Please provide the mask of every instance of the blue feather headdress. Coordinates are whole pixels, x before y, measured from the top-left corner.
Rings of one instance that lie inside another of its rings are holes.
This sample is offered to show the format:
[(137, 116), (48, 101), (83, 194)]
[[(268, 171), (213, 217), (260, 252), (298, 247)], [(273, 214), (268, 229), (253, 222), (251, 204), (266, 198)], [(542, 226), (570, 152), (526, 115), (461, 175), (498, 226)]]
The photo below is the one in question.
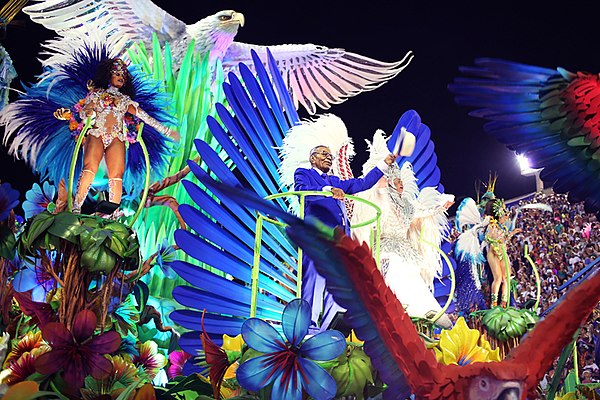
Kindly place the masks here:
[[(87, 82), (93, 78), (100, 61), (112, 56), (107, 44), (84, 44), (79, 48), (74, 50), (64, 63), (52, 65), (45, 70), (36, 84), (25, 88), (25, 93), (16, 101), (4, 108), (0, 114), (0, 124), (5, 125), (4, 144), (9, 146), (9, 152), (17, 158), (25, 160), (39, 175), (41, 180), (50, 180), (57, 184), (62, 179), (68, 176), (71, 159), (75, 148), (77, 129), (73, 122), (58, 120), (53, 115), (54, 111), (62, 107), (72, 109), (72, 115), (77, 114), (75, 105), (88, 94)], [(164, 91), (161, 84), (142, 72), (138, 66), (129, 66), (136, 95), (134, 100), (139, 103), (140, 108), (162, 123), (174, 124), (175, 120), (169, 113), (171, 99)], [(132, 133), (128, 151), (124, 179), (124, 188), (131, 195), (136, 196), (143, 188), (146, 167), (141, 146), (135, 139), (135, 133)], [(153, 179), (157, 179), (166, 170), (167, 158), (171, 154), (169, 140), (147, 124), (141, 134), (148, 149)], [(82, 168), (82, 157), (79, 153), (76, 171), (76, 177)]]

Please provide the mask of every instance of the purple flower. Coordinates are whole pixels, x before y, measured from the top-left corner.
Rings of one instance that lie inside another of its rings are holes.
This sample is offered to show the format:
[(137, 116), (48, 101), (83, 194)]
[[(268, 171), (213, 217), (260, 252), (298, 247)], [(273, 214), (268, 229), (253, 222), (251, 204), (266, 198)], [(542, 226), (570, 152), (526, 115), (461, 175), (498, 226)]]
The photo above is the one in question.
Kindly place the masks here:
[(35, 183), (30, 190), (26, 192), (26, 200), (22, 205), (25, 216), (25, 219), (29, 219), (53, 206), (54, 205), (53, 200), (57, 189), (46, 181), (43, 184), (43, 190), (39, 184)]
[(55, 280), (40, 264), (40, 259), (36, 259), (36, 264), (33, 265), (27, 262), (24, 263), (24, 268), (16, 273), (12, 283), (16, 292), (21, 293), (32, 290), (32, 300), (36, 302), (46, 302), (46, 296), (49, 291), (55, 287)]
[(89, 375), (100, 380), (108, 377), (112, 371), (112, 362), (102, 355), (114, 352), (119, 348), (121, 341), (120, 335), (113, 330), (93, 337), (97, 322), (97, 316), (90, 310), (83, 310), (76, 315), (71, 332), (64, 324), (54, 322), (46, 324), (42, 330), (42, 336), (53, 350), (38, 357), (35, 363), (36, 370), (40, 373), (48, 375), (63, 370), (63, 377), (72, 391), (76, 391), (83, 386), (84, 378)]
[(13, 208), (17, 206), (19, 202), (19, 192), (11, 187), (10, 183), (2, 183), (0, 186), (0, 222), (3, 222), (8, 216)]
[(305, 300), (295, 299), (284, 308), (282, 320), (282, 329), (287, 341), (270, 325), (257, 318), (249, 318), (242, 326), (242, 337), (249, 347), (264, 354), (246, 361), (237, 369), (237, 379), (241, 386), (250, 391), (257, 391), (273, 383), (271, 398), (293, 400), (302, 400), (303, 391), (316, 400), (332, 399), (336, 393), (336, 384), (333, 378), (313, 360), (324, 361), (334, 359), (344, 352), (346, 348), (345, 337), (339, 332), (334, 330), (324, 331), (303, 341), (308, 331), (311, 313), (310, 305)]

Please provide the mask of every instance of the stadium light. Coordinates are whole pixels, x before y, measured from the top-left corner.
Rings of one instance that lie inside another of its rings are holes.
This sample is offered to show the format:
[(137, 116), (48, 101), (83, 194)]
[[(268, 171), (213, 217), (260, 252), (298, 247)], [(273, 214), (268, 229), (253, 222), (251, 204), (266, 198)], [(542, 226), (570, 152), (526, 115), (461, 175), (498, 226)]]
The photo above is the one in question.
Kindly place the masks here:
[(531, 167), (528, 159), (525, 155), (516, 153), (516, 159), (519, 164), (522, 176), (534, 176), (536, 180), (536, 191), (540, 193), (543, 189), (543, 183), (540, 178), (540, 172), (542, 168), (535, 169)]

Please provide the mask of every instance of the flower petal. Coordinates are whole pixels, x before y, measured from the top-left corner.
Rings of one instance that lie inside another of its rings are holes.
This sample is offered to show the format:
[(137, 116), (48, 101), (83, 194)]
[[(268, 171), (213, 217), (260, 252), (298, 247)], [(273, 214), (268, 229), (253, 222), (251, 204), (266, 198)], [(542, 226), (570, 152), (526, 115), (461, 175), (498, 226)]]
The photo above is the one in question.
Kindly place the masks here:
[(91, 375), (95, 378), (99, 380), (106, 378), (111, 374), (113, 370), (113, 366), (110, 360), (101, 355), (94, 354), (86, 358), (87, 366), (86, 364), (87, 369)]
[(293, 371), (296, 372), (291, 375), (290, 379), (283, 379), (283, 373), (280, 378), (275, 380), (272, 391), (271, 396), (272, 399), (300, 400), (302, 399), (302, 385), (301, 376), (299, 371)]
[(66, 363), (68, 356), (67, 351), (63, 350), (53, 350), (39, 356), (35, 361), (35, 367), (38, 372), (45, 375), (49, 375), (61, 370)]
[(311, 321), (311, 307), (307, 301), (300, 299), (295, 299), (288, 303), (284, 309), (282, 319), (282, 326), (284, 334), (293, 347), (297, 347), (302, 341), (306, 335)]
[(278, 332), (269, 324), (257, 318), (250, 318), (243, 323), (241, 330), (242, 336), (247, 345), (254, 350), (264, 353), (276, 352), (286, 348), (284, 340)]
[(138, 389), (134, 399), (137, 400), (155, 400), (156, 398), (156, 393), (153, 385), (149, 383), (145, 383), (142, 387)]
[(278, 371), (276, 367), (271, 363), (268, 362), (266, 356), (259, 356), (246, 361), (239, 366), (236, 373), (239, 384), (247, 390), (252, 391), (258, 391), (271, 383), (276, 376), (281, 374), (282, 371)]
[(331, 399), (336, 395), (337, 387), (334, 379), (321, 367), (312, 361), (298, 357), (298, 362), (305, 378), (302, 383), (303, 387), (312, 398), (316, 400), (327, 400)]
[(86, 348), (96, 353), (101, 354), (106, 354), (114, 352), (120, 347), (121, 343), (121, 336), (117, 332), (113, 331), (109, 331), (94, 337), (86, 346)]
[(46, 302), (46, 291), (43, 285), (38, 285), (33, 289), (32, 294), (32, 300), (35, 302), (42, 303)]
[(15, 291), (20, 292), (25, 292), (29, 290), (33, 289), (37, 287), (37, 283), (35, 271), (29, 268), (25, 268), (17, 273), (12, 281)]
[(23, 381), (25, 382), (20, 382), (10, 387), (3, 397), (4, 400), (20, 400), (30, 398), (39, 392), (39, 383), (32, 381)]
[(56, 188), (55, 186), (50, 184), (48, 181), (44, 181), (43, 184), (43, 188), (42, 193), (43, 191), (44, 200), (51, 202), (53, 200), (56, 193)]
[(77, 393), (82, 386), (83, 386), (84, 380), (88, 373), (85, 369), (82, 361), (80, 358), (72, 357), (70, 363), (65, 366), (63, 373), (63, 377), (65, 381), (69, 386), (68, 390), (73, 393)]
[(42, 330), (42, 336), (50, 345), (53, 348), (60, 346), (71, 345), (73, 344), (73, 338), (71, 334), (67, 328), (62, 324), (55, 322), (47, 323)]
[(81, 310), (75, 317), (73, 325), (73, 335), (77, 343), (81, 343), (93, 335), (95, 328), (96, 328), (97, 318), (94, 312), (90, 310)]
[(302, 344), (299, 350), (300, 355), (307, 358), (320, 361), (326, 361), (334, 359), (343, 353), (347, 347), (347, 344), (343, 335), (341, 332), (334, 330), (327, 330), (309, 338)]

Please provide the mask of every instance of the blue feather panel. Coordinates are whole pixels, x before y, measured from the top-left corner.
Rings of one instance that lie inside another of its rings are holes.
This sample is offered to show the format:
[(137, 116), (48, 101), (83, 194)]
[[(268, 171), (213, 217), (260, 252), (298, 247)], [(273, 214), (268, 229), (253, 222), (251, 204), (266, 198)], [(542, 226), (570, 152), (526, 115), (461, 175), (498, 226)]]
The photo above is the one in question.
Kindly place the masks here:
[[(255, 252), (257, 214), (255, 210), (239, 203), (236, 198), (222, 197), (213, 189), (184, 180), (182, 184), (196, 206), (182, 205), (179, 210), (190, 231), (178, 230), (175, 234), (175, 241), (184, 253), (204, 266), (178, 261), (171, 266), (189, 285), (176, 287), (173, 292), (174, 299), (189, 309), (174, 311), (171, 315), (172, 320), (192, 331), (180, 338), (179, 345), (193, 355), (202, 347), (199, 340), (201, 313), (205, 310), (204, 325), (208, 336), (216, 337), (222, 334), (237, 335), (244, 320), (250, 316), (252, 274)], [(259, 198), (279, 193), (278, 170), (280, 163), (276, 148), (280, 146), (288, 129), (300, 121), (295, 109), (287, 108), (293, 103), (279, 75), (273, 73), (272, 56), (268, 64), (271, 71), (271, 78), (257, 55), (253, 51), (255, 77), (245, 65), (240, 65), (240, 77), (230, 73), (229, 82), (222, 85), (228, 106), (216, 104), (217, 118), (207, 117), (207, 124), (215, 140), (223, 150), (219, 155), (207, 142), (196, 140), (195, 145), (206, 169), (191, 161), (187, 162), (191, 171), (200, 182), (211, 181), (213, 176), (225, 184), (250, 190)], [(260, 265), (256, 316), (274, 322), (280, 321), (284, 305), (296, 297), (297, 248), (289, 239), (281, 227), (265, 221), (262, 230), (262, 248), (257, 261)], [(285, 199), (278, 199), (268, 203), (276, 211), (268, 216), (283, 212), (289, 206)]]

